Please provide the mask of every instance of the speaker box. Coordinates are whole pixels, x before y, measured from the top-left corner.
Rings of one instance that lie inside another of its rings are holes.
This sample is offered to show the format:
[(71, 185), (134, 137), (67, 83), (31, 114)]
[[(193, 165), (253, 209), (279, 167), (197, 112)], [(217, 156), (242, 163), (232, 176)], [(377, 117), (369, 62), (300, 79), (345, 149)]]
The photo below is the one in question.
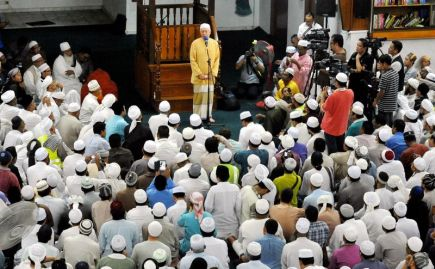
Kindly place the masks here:
[(354, 0), (354, 8), (355, 14), (354, 14), (356, 18), (368, 18), (370, 14), (370, 10), (371, 2), (370, 0)]
[(322, 16), (335, 17), (336, 13), (336, 1), (334, 0), (317, 0), (316, 3), (316, 15), (318, 16)]

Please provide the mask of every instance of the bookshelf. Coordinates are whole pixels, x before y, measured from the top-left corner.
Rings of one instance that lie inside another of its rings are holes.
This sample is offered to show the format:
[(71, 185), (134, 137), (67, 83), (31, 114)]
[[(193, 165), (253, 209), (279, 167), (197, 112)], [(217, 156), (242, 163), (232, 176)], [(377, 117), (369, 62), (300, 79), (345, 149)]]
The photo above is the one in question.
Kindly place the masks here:
[(435, 38), (435, 0), (373, 0), (372, 11), (371, 24), (373, 36), (378, 38), (383, 37), (390, 39), (412, 39)]

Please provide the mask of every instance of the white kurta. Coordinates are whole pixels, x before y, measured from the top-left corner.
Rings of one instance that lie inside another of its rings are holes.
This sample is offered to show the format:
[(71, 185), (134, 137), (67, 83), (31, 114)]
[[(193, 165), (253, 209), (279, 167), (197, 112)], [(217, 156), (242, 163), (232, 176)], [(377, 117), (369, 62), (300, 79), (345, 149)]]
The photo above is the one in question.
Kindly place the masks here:
[(383, 209), (388, 210), (392, 209), (395, 203), (394, 201), (394, 197), (393, 192), (384, 187), (383, 188), (379, 188), (374, 191), (379, 195), (380, 201), (379, 208)]
[(401, 178), (404, 185), (406, 184), (406, 178), (404, 169), (403, 165), (400, 161), (396, 160), (394, 160), (388, 163), (385, 163), (381, 165), (377, 168), (377, 173), (382, 172), (380, 171), (386, 172), (389, 176), (396, 175), (400, 177)]
[(59, 198), (55, 198), (51, 196), (43, 196), (45, 197), (40, 197), (35, 200), (36, 203), (45, 205), (49, 208), (53, 218), (53, 222), (54, 224), (53, 228), (56, 233), (57, 231), (58, 225), (60, 220), (62, 216), (63, 215), (68, 212), (68, 208), (66, 203), (63, 199)]
[(94, 241), (89, 237), (81, 234), (73, 236), (71, 236), (65, 239), (64, 244), (64, 254), (66, 262), (70, 264), (74, 267), (76, 263), (80, 261), (84, 261), (89, 264), (90, 268), (94, 269), (98, 260), (100, 259), (100, 249), (99, 244)]
[(382, 228), (382, 222), (383, 218), (387, 216), (391, 216), (390, 212), (384, 209), (375, 209), (374, 211), (366, 213), (361, 219), (365, 224), (366, 226), (370, 241), (374, 242), (375, 243), (380, 235), (384, 234), (384, 232)]
[(421, 186), (422, 182), (422, 178), (426, 175), (430, 173), (424, 171), (422, 172), (418, 172), (413, 174), (408, 180), (405, 185), (406, 188), (411, 189), (415, 186)]
[(181, 199), (177, 200), (175, 204), (167, 209), (167, 213), (166, 215), (171, 223), (175, 226), (178, 237), (180, 240), (185, 237), (184, 236), (184, 228), (178, 225), (178, 221), (181, 215), (185, 213), (187, 209), (187, 204), (185, 200)]
[(54, 168), (48, 165), (44, 162), (36, 162), (33, 166), (29, 167), (27, 171), (28, 184), (33, 187), (35, 187), (37, 182), (41, 180), (41, 179), (45, 179), (50, 175), (52, 174), (56, 176), (59, 180), (61, 177), (57, 170)]
[(426, 152), (423, 156), (423, 159), (426, 161), (427, 167), (426, 171), (431, 174), (435, 173), (435, 148), (431, 148), (430, 150)]
[[(178, 185), (178, 182), (183, 179), (189, 178), (189, 176), (188, 171), (192, 164), (193, 163), (187, 163), (182, 167), (178, 169), (174, 172), (173, 181), (175, 185)], [(201, 173), (199, 177), (199, 179), (200, 179), (207, 183), (209, 182), (208, 176), (205, 170), (206, 169), (201, 168)]]
[[(80, 234), (79, 230), (79, 226), (73, 226), (65, 230), (63, 230), (58, 239), (56, 246), (59, 250), (63, 250), (64, 244), (65, 239), (71, 236), (74, 236)], [(92, 229), (92, 233), (88, 236), (97, 243), (98, 243), (97, 235), (96, 234), (94, 229)]]
[(126, 220), (128, 220), (133, 222), (137, 225), (139, 232), (141, 240), (142, 238), (142, 226), (146, 223), (151, 223), (154, 219), (154, 217), (152, 213), (152, 209), (145, 205), (146, 206), (137, 206), (128, 211), (126, 215)]
[(90, 93), (88, 93), (84, 99), (82, 104), (81, 107), (79, 119), (84, 125), (89, 123), (91, 121), (91, 117), (98, 106), (99, 104), (97, 98), (97, 97)]
[(193, 163), (201, 163), (201, 158), (204, 154), (208, 153), (207, 152), (203, 144), (198, 143), (194, 141), (190, 141), (189, 143), (191, 144), (192, 148), (191, 153), (189, 157), (190, 162)]
[(23, 81), (25, 85), (26, 91), (26, 93), (32, 96), (36, 96), (37, 92), (37, 83), (41, 78), (41, 73), (37, 67), (33, 65), (32, 65), (25, 71), (23, 77)]
[(29, 131), (32, 131), (35, 126), (41, 122), (41, 116), (36, 113), (35, 113), (22, 109), (20, 111), (18, 116), (24, 121), (26, 129)]
[(200, 127), (202, 128), (194, 129), (195, 137), (194, 141), (200, 144), (204, 145), (205, 142), (207, 138), (211, 137), (214, 135), (213, 131), (205, 129), (204, 127)]
[(10, 121), (11, 121), (13, 117), (18, 116), (20, 112), (20, 110), (18, 107), (7, 105), (9, 104), (2, 103), (0, 106), (0, 118), (3, 119)]
[(168, 126), (168, 116), (165, 114), (157, 114), (159, 115), (154, 115), (149, 118), (148, 123), (150, 129), (153, 135), (153, 137), (157, 139), (157, 132), (159, 127), (163, 125), (164, 126)]
[(198, 192), (202, 193), (202, 194), (205, 198), (210, 187), (209, 183), (202, 180), (198, 178), (192, 179), (194, 178), (187, 178), (179, 181), (177, 185), (181, 186), (185, 189), (185, 193), (186, 197), (188, 197), (194, 192)]
[(218, 239), (214, 237), (204, 237), (204, 242), (206, 247), (204, 251), (207, 254), (216, 257), (220, 261), (224, 268), (229, 268), (229, 264), (230, 260), (228, 254), (228, 247), (225, 241), (221, 239)]
[(306, 145), (309, 140), (311, 137), (310, 133), (308, 131), (307, 125), (304, 123), (298, 123), (295, 127), (299, 132), (298, 142), (302, 144)]
[(261, 135), (265, 130), (263, 126), (259, 124), (251, 122), (245, 127), (243, 127), (240, 129), (239, 138), (239, 143), (242, 150), (244, 150), (248, 148), (250, 136), (254, 133), (257, 133)]
[(322, 131), (318, 133), (317, 133), (310, 137), (306, 144), (307, 150), (307, 155), (310, 156), (311, 156), (314, 151), (314, 141), (318, 138), (326, 139), (325, 138), (323, 131)]
[(21, 136), (22, 134), (20, 131), (16, 130), (12, 130), (7, 133), (3, 144), (3, 148), (7, 148), (13, 146), (19, 145), (22, 144)]
[(415, 220), (406, 218), (407, 217), (402, 217), (397, 220), (396, 226), (396, 230), (404, 233), (408, 239), (415, 236), (416, 237), (420, 238), (420, 234), (418, 226)]
[(179, 151), (179, 149), (176, 144), (170, 141), (166, 138), (163, 138), (156, 141), (156, 151), (154, 156), (158, 158), (160, 160), (165, 160), (167, 164), (167, 167), (171, 167), (176, 163), (175, 158), (177, 154)]
[(176, 144), (179, 148), (183, 145), (184, 141), (182, 137), (182, 134), (176, 129), (170, 126), (169, 127), (169, 131), (170, 131), (168, 140)]
[[(77, 60), (75, 67), (73, 67), (67, 64), (64, 57), (60, 54), (55, 60), (53, 64), (53, 76), (55, 80), (63, 84), (64, 88), (64, 92), (66, 95), (69, 91), (74, 90), (80, 95), (82, 84), (78, 78), (82, 74), (82, 69), (80, 64)], [(68, 70), (74, 71), (74, 75), (67, 75), (64, 73)]]
[(85, 160), (85, 158), (84, 156), (80, 154), (75, 153), (71, 155), (69, 155), (64, 159), (63, 166), (63, 174), (64, 178), (75, 175), (76, 174), (75, 169), (76, 163), (80, 160)]
[(298, 251), (301, 249), (309, 249), (313, 251), (314, 257), (314, 265), (323, 265), (323, 253), (321, 248), (319, 244), (313, 241), (312, 241), (305, 237), (299, 237), (294, 241), (285, 245), (283, 249), (281, 259), (282, 269), (286, 269), (290, 267), (294, 267), (300, 269), (299, 262)]
[(336, 226), (333, 233), (332, 234), (329, 241), (329, 247), (331, 248), (331, 252), (339, 248), (343, 245), (344, 242), (343, 237), (344, 233), (347, 229), (352, 228), (356, 231), (357, 231), (357, 237), (356, 244), (359, 244), (358, 245), (362, 242), (369, 239), (366, 226), (364, 222), (360, 220), (350, 219), (348, 220), (347, 220), (343, 223)]

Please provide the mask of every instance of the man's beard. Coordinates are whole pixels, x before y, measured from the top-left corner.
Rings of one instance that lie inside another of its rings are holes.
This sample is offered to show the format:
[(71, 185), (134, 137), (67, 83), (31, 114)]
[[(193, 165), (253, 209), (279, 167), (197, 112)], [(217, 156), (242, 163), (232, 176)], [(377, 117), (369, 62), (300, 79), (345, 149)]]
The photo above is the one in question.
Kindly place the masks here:
[(65, 55), (63, 56), (67, 65), (71, 66), (73, 65), (74, 57), (75, 56), (69, 56)]

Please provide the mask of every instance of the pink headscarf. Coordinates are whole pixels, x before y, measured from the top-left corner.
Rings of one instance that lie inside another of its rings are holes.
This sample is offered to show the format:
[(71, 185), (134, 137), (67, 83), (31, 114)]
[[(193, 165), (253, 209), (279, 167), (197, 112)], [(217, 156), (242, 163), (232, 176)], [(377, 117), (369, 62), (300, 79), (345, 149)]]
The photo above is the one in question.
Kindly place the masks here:
[(193, 206), (195, 217), (199, 222), (201, 222), (203, 217), (204, 210), (203, 208), (204, 198), (202, 194), (198, 192), (194, 192), (190, 195), (189, 199)]

